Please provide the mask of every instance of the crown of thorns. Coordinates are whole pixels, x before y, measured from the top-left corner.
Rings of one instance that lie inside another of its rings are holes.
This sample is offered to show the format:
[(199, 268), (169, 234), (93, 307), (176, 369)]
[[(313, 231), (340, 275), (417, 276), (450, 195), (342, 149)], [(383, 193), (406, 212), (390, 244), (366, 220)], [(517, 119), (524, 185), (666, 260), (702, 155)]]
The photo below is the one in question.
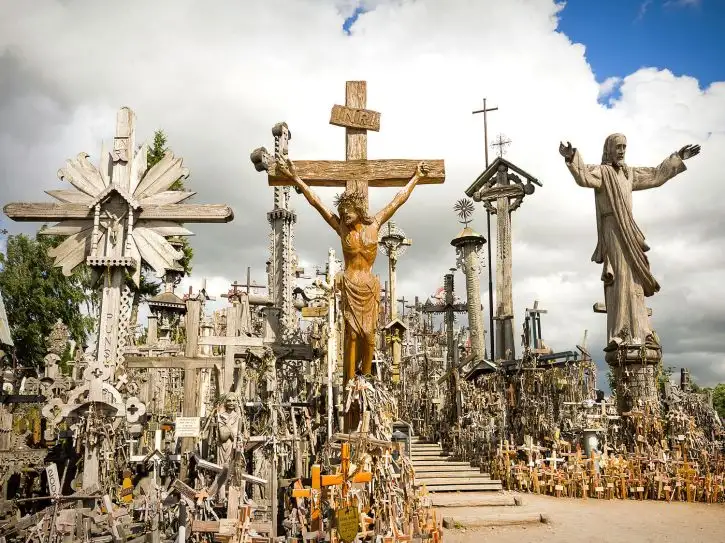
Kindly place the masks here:
[(362, 211), (366, 211), (366, 198), (360, 191), (347, 191), (347, 190), (342, 193), (335, 196), (334, 201), (335, 207), (339, 209), (342, 207), (350, 207)]

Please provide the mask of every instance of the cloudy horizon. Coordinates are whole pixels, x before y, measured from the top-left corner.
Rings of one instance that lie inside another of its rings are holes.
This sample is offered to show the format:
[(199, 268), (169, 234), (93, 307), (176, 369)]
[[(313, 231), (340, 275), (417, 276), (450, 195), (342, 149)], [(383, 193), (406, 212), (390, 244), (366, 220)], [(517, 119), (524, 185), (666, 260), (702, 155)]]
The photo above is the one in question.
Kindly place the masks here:
[[(85, 150), (96, 164), (102, 140), (112, 140), (117, 108), (129, 105), (137, 114), (137, 143), (150, 142), (156, 129), (165, 130), (169, 145), (192, 172), (186, 187), (197, 192), (193, 203), (228, 203), (234, 210), (235, 220), (227, 225), (193, 225), (194, 270), (181, 286), (198, 288), (204, 276), (212, 294), (219, 296), (233, 280), (245, 279), (248, 265), (255, 280), (265, 281), (272, 190), (250, 162), (249, 153), (258, 146), (272, 147), (271, 126), (284, 119), (292, 130), (291, 159), (344, 159), (344, 129), (328, 124), (331, 105), (344, 103), (345, 80), (367, 80), (367, 108), (381, 112), (381, 131), (368, 133), (368, 158), (446, 159), (445, 184), (420, 186), (393, 219), (414, 242), (398, 265), (398, 296), (427, 298), (442, 284), (442, 277), (456, 262), (450, 240), (462, 229), (452, 207), (484, 168), (483, 118), (471, 112), (481, 108), (483, 98), (498, 110), (489, 114), (489, 143), (501, 132), (512, 141), (505, 156), (543, 183), (512, 215), (514, 303), (517, 340), (525, 308), (537, 301), (549, 312), (542, 319), (544, 340), (557, 351), (573, 349), (588, 329), (590, 350), (602, 368), (606, 316), (592, 313), (593, 304), (604, 299), (599, 266), (589, 261), (597, 241), (593, 193), (576, 185), (557, 150), (560, 141), (571, 141), (588, 163), (599, 163), (604, 138), (615, 131), (627, 134), (629, 165), (655, 166), (685, 144), (701, 144), (703, 153), (686, 163), (688, 170), (660, 188), (634, 193), (634, 216), (652, 249), (647, 255), (662, 291), (646, 301), (663, 345), (664, 366), (689, 367), (694, 381), (706, 386), (725, 381), (724, 231), (717, 160), (725, 148), (725, 78), (707, 82), (664, 65), (647, 65), (613, 76), (594, 73), (585, 44), (574, 42), (561, 28), (562, 6), (550, 0), (483, 1), (379, 0), (358, 3), (340, 0), (274, 0), (250, 3), (126, 2), (123, 9), (85, 0), (43, 1), (6, 5), (0, 31), (0, 205), (15, 201), (51, 201), (42, 191), (63, 187), (54, 174), (66, 160)], [(326, 263), (328, 247), (339, 251), (339, 240), (300, 194), (291, 197), (298, 216), (294, 242), (306, 272)], [(378, 210), (395, 194), (395, 189), (370, 189), (371, 209)], [(1, 215), (0, 228), (32, 234), (41, 224), (13, 222)], [(486, 213), (478, 203), (471, 226), (485, 235)], [(482, 301), (488, 313), (487, 273), (481, 272)], [(384, 281), (388, 272), (385, 257), (379, 254), (376, 270)], [(329, 206), (338, 189), (317, 191)], [(465, 297), (465, 279), (457, 272), (456, 291)]]

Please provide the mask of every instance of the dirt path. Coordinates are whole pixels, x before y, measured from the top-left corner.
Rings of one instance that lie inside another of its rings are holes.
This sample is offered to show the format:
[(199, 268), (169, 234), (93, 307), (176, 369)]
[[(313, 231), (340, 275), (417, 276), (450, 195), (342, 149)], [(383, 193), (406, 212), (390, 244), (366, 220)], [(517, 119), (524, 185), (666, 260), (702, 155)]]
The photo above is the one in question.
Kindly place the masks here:
[[(650, 501), (595, 500), (568, 499), (526, 494), (521, 496), (524, 504), (520, 509), (540, 512), (549, 517), (549, 524), (535, 524), (490, 528), (472, 528), (444, 530), (443, 543), (549, 543), (630, 543), (697, 543), (712, 542), (725, 543), (725, 504), (710, 505), (697, 503), (670, 503)], [(488, 513), (491, 508), (457, 507), (438, 509), (439, 518), (446, 516), (454, 516), (464, 520)]]

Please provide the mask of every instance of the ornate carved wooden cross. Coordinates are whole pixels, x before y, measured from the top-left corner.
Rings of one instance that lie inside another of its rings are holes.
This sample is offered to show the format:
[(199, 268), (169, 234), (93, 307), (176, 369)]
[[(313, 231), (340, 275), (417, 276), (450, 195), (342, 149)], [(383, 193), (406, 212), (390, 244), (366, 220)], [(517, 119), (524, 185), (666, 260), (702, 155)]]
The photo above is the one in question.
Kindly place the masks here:
[(196, 193), (168, 190), (175, 181), (189, 174), (181, 159), (168, 152), (153, 168), (147, 169), (147, 146), (135, 147), (135, 113), (125, 106), (118, 111), (113, 149), (102, 148), (98, 168), (89, 162), (87, 153), (81, 153), (58, 172), (59, 178), (72, 184), (75, 190), (53, 190), (47, 192), (59, 202), (53, 203), (12, 203), (5, 206), (4, 212), (14, 221), (60, 221), (55, 225), (44, 230), (42, 234), (68, 236), (66, 240), (49, 253), (67, 276), (84, 261), (99, 276), (105, 272), (99, 335), (98, 360), (113, 368), (122, 354), (123, 344), (119, 345), (119, 334), (128, 324), (121, 297), (126, 268), (134, 270), (133, 277), (138, 285), (142, 260), (148, 263), (160, 277), (183, 256), (166, 241), (166, 237), (192, 235), (181, 223), (191, 222), (206, 223), (227, 222), (233, 219), (233, 212), (228, 205), (196, 205), (180, 204)]
[(492, 354), (495, 361), (515, 359), (515, 349), (513, 327), (512, 274), (511, 241), (511, 213), (519, 207), (526, 196), (533, 194), (536, 185), (542, 186), (538, 180), (507, 160), (499, 156), (476, 180), (466, 191), (466, 195), (482, 203), (489, 213), (497, 215), (497, 230), (496, 243), (497, 249), (496, 280), (496, 324), (495, 339), (496, 352)]
[(448, 369), (452, 368), (454, 357), (453, 353), (455, 346), (453, 328), (455, 320), (455, 313), (461, 313), (468, 312), (468, 307), (466, 302), (457, 303), (454, 288), (454, 273), (455, 269), (451, 269), (451, 273), (445, 274), (444, 279), (445, 298), (442, 302), (434, 303), (429, 299), (422, 305), (422, 311), (427, 314), (436, 313), (444, 314), (445, 320), (448, 352), (447, 357)]
[[(366, 109), (366, 81), (347, 81), (346, 86), (346, 98), (345, 105), (334, 105), (331, 112), (330, 124), (346, 128), (346, 161), (328, 161), (322, 160), (294, 161), (297, 172), (302, 179), (310, 186), (344, 187), (348, 190), (361, 192), (367, 199), (368, 187), (402, 187), (406, 185), (415, 172), (420, 159), (412, 160), (389, 159), (385, 160), (367, 160), (367, 130), (379, 131), (380, 123), (380, 113)], [(291, 186), (292, 182), (284, 176), (276, 175), (275, 162), (287, 156), (287, 143), (291, 136), (286, 124), (280, 123), (274, 127), (275, 145), (274, 156), (270, 156), (266, 149), (260, 148), (253, 152), (251, 158), (258, 171), (268, 170), (268, 183), (272, 186)], [(439, 184), (445, 182), (444, 160), (424, 160), (430, 169), (427, 177), (420, 180), (418, 184)]]
[[(102, 147), (98, 168), (89, 162), (87, 153), (81, 153), (58, 172), (59, 179), (68, 181), (75, 189), (47, 191), (58, 203), (10, 203), (3, 209), (10, 219), (18, 221), (60, 221), (55, 225), (42, 231), (43, 234), (67, 236), (66, 240), (48, 253), (67, 276), (82, 262), (91, 267), (97, 279), (103, 276), (101, 309), (96, 367), (88, 373), (88, 401), (103, 404), (103, 392), (117, 365), (122, 361), (129, 324), (131, 297), (125, 281), (126, 269), (134, 270), (133, 277), (138, 285), (142, 261), (147, 262), (161, 278), (184, 255), (169, 244), (165, 237), (192, 235), (180, 222), (227, 222), (233, 219), (233, 211), (227, 205), (188, 205), (180, 204), (195, 193), (168, 190), (175, 181), (188, 175), (188, 170), (182, 166), (182, 160), (169, 152), (153, 167), (147, 169), (147, 146), (135, 147), (135, 113), (125, 106), (117, 113), (116, 132), (112, 150)], [(100, 444), (96, 441), (86, 443), (83, 479), (84, 488), (98, 480)]]

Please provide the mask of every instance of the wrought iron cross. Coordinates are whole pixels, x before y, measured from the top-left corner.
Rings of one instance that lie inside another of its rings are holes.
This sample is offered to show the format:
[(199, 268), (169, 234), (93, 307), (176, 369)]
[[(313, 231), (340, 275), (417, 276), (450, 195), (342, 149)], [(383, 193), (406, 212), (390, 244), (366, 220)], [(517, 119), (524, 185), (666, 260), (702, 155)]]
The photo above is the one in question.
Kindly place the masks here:
[(506, 148), (512, 143), (510, 139), (507, 139), (504, 134), (499, 133), (496, 138), (491, 144), (491, 148), (496, 148), (496, 152), (499, 157), (502, 157), (506, 152)]

